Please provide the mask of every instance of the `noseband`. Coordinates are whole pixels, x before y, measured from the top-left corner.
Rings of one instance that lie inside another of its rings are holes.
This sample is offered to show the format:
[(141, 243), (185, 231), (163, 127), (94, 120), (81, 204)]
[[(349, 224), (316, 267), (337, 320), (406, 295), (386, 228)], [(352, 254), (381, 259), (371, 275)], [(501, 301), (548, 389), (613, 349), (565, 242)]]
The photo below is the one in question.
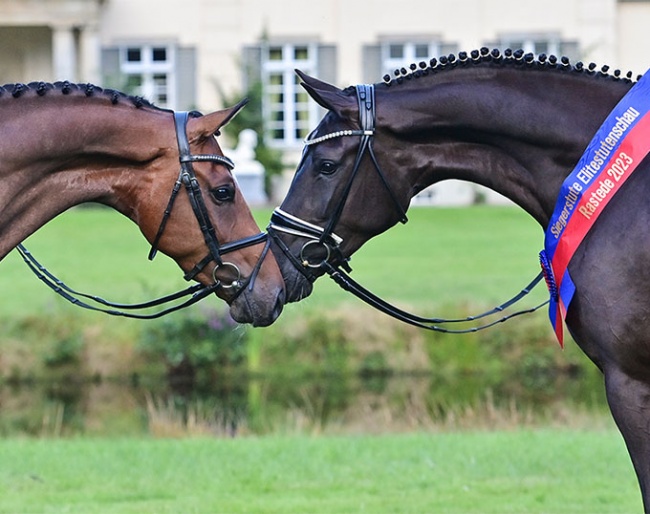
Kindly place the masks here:
[[(33, 255), (21, 244), (16, 247), (25, 262), (38, 278), (54, 291), (68, 301), (80, 307), (113, 315), (141, 319), (151, 319), (160, 317), (193, 304), (220, 289), (231, 289), (235, 291), (231, 302), (248, 286), (251, 291), (256, 277), (269, 250), (270, 242), (265, 232), (225, 244), (220, 244), (203, 198), (200, 186), (192, 165), (193, 162), (217, 162), (232, 170), (235, 164), (227, 157), (215, 154), (191, 154), (186, 131), (186, 127), (190, 112), (174, 112), (175, 130), (179, 151), (180, 171), (150, 250), (148, 258), (152, 260), (157, 253), (159, 244), (180, 189), (184, 186), (208, 250), (208, 254), (183, 276), (188, 281), (193, 279), (211, 262), (216, 263), (212, 273), (214, 283), (207, 286), (199, 283), (177, 292), (147, 302), (135, 304), (124, 304), (111, 302), (97, 296), (87, 294), (74, 290), (57, 278), (35, 259)], [(221, 258), (223, 254), (239, 250), (265, 241), (265, 246), (250, 276), (243, 280), (238, 266)], [(181, 303), (151, 314), (138, 314), (124, 311), (146, 309), (167, 304), (189, 295), (190, 298)], [(225, 284), (216, 277), (218, 269), (228, 269), (234, 272), (235, 278), (229, 283)], [(109, 308), (105, 308), (90, 304), (80, 298), (86, 299)]]
[[(534, 312), (547, 304), (548, 300), (529, 309), (518, 311), (476, 327), (455, 330), (439, 326), (448, 323), (463, 323), (478, 320), (503, 311), (523, 298), (542, 280), (543, 276), (541, 272), (516, 295), (502, 304), (478, 315), (465, 318), (449, 319), (433, 317), (421, 317), (403, 310), (387, 302), (359, 284), (350, 277), (349, 257), (345, 257), (340, 249), (342, 239), (333, 232), (339, 220), (365, 153), (368, 153), (400, 216), (400, 222), (404, 223), (408, 221), (405, 210), (400, 203), (379, 165), (373, 149), (372, 143), (375, 130), (375, 93), (373, 85), (357, 85), (356, 89), (359, 111), (360, 130), (344, 130), (305, 140), (305, 151), (310, 146), (338, 137), (357, 136), (361, 138), (351, 174), (338, 204), (325, 228), (318, 227), (278, 208), (274, 210), (267, 231), (296, 269), (312, 282), (319, 276), (311, 270), (317, 269), (328, 274), (341, 288), (351, 293), (369, 305), (398, 320), (417, 327), (439, 332), (460, 334), (475, 332), (495, 325), (522, 314)], [(299, 237), (309, 239), (303, 245), (298, 256), (294, 255), (279, 235), (280, 232)], [(310, 261), (308, 254), (309, 248), (323, 246), (325, 257), (314, 262)]]
[[(278, 208), (274, 210), (267, 231), (297, 269), (309, 280), (313, 282), (319, 276), (311, 270), (318, 269), (327, 271), (331, 267), (337, 268), (341, 265), (346, 271), (351, 271), (348, 263), (349, 259), (344, 256), (340, 248), (343, 239), (335, 234), (334, 230), (339, 221), (365, 154), (369, 155), (378, 174), (400, 216), (400, 222), (404, 223), (408, 221), (405, 211), (377, 161), (372, 144), (375, 131), (375, 121), (376, 117), (374, 84), (356, 85), (360, 130), (344, 130), (305, 140), (305, 152), (308, 147), (334, 138), (352, 136), (361, 138), (350, 176), (340, 199), (325, 228), (318, 227)], [(292, 254), (279, 236), (278, 231), (309, 240), (302, 247), (298, 257)], [(319, 246), (323, 248), (324, 257), (312, 262), (309, 257), (309, 251), (314, 250)]]

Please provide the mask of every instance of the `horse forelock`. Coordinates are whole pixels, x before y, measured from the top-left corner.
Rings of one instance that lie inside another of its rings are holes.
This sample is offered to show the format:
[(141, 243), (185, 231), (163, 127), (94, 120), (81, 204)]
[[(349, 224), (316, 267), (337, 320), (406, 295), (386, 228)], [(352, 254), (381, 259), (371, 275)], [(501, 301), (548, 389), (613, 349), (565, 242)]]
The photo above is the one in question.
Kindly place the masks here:
[(43, 97), (47, 95), (60, 94), (64, 96), (80, 96), (107, 99), (114, 105), (125, 102), (131, 103), (137, 108), (141, 108), (145, 107), (149, 108), (160, 109), (146, 99), (139, 96), (129, 95), (115, 89), (105, 88), (89, 83), (72, 83), (68, 81), (60, 81), (52, 83), (40, 81), (41, 82), (19, 83), (11, 83), (0, 86), (0, 100), (5, 98), (14, 99), (34, 95)]
[(526, 53), (522, 50), (507, 49), (502, 52), (498, 49), (489, 50), (486, 46), (478, 50), (446, 55), (430, 59), (428, 63), (424, 61), (410, 64), (408, 69), (404, 67), (394, 70), (394, 78), (388, 74), (384, 75), (383, 80), (386, 86), (407, 83), (412, 80), (460, 68), (467, 68), (475, 66), (508, 66), (525, 69), (547, 70), (551, 72), (567, 72), (589, 76), (605, 78), (632, 83), (640, 78), (639, 74), (635, 79), (632, 72), (623, 73), (618, 68), (610, 73), (610, 66), (604, 65), (598, 71), (597, 66), (594, 62), (587, 65), (580, 61), (572, 64), (567, 56), (557, 57), (553, 55)]

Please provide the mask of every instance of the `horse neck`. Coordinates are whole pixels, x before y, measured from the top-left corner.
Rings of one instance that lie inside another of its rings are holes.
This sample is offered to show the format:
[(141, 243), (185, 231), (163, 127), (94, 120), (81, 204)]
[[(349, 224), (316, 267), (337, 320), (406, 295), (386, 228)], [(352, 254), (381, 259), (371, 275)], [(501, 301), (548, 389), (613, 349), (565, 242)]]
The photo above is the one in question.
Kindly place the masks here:
[(138, 108), (127, 103), (112, 105), (106, 98), (60, 97), (4, 99), (0, 103), (0, 112), (2, 119), (0, 130), (5, 135), (0, 140), (0, 152), (4, 164), (0, 172), (2, 179), (28, 169), (33, 177), (46, 175), (54, 172), (74, 170), (73, 162), (91, 159), (95, 161), (117, 159), (136, 164), (150, 160), (161, 151), (161, 145), (170, 146), (173, 140), (173, 129), (169, 134), (169, 140), (162, 141), (156, 135), (163, 120), (171, 123), (172, 117), (168, 112), (150, 108)]
[(413, 78), (411, 83), (385, 89), (386, 101), (391, 94), (390, 108), (382, 115), (382, 98), (378, 96), (378, 126), (388, 124), (395, 135), (397, 143), (392, 150), (401, 166), (410, 170), (410, 182), (413, 194), (440, 180), (455, 178), (483, 185), (504, 195), (522, 207), (545, 228), (552, 213), (562, 182), (571, 171), (594, 134), (610, 111), (630, 87), (628, 82), (609, 78), (554, 70), (511, 69), (496, 67), (478, 67), (474, 69), (463, 69), (444, 71), (432, 77)]
[[(136, 187), (140, 170), (175, 145), (172, 117), (167, 112), (150, 108), (139, 108), (127, 103), (113, 105), (104, 98), (61, 97), (3, 99), (0, 103), (1, 124), (0, 153), (2, 160), (0, 171), (0, 259), (17, 244), (48, 221), (71, 206), (88, 201), (97, 201), (107, 204), (128, 215), (127, 202), (124, 198), (130, 188)], [(169, 130), (159, 130), (162, 123), (169, 123)]]

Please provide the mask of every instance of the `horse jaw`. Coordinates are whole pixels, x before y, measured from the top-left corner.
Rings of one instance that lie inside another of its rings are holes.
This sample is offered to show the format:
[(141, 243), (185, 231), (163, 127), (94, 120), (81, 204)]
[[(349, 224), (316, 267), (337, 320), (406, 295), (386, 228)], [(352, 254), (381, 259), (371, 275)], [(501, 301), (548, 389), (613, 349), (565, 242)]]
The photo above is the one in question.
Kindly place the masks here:
[(276, 257), (276, 261), (278, 265), (284, 281), (286, 298), (285, 299), (286, 303), (291, 303), (298, 302), (308, 297), (313, 292), (313, 283), (304, 276), (296, 267), (289, 258), (286, 257), (283, 251), (273, 238), (271, 241), (271, 251)]

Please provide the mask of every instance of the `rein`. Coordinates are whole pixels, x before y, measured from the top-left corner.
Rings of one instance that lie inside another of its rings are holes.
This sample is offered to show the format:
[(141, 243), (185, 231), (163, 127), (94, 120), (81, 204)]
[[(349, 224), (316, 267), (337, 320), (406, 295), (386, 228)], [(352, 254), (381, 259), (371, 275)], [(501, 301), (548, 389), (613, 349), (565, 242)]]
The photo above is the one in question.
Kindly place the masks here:
[[(47, 270), (21, 243), (15, 246), (26, 264), (35, 275), (56, 293), (69, 302), (79, 307), (112, 315), (138, 319), (154, 319), (189, 306), (197, 302), (220, 289), (235, 289), (233, 300), (248, 286), (251, 291), (256, 278), (270, 247), (270, 241), (265, 233), (259, 234), (224, 244), (220, 244), (210, 219), (192, 163), (208, 161), (224, 164), (231, 171), (235, 164), (227, 157), (215, 154), (191, 154), (186, 128), (189, 112), (174, 112), (175, 129), (179, 152), (180, 171), (150, 250), (148, 258), (152, 260), (157, 253), (159, 244), (180, 189), (184, 186), (208, 249), (208, 255), (183, 276), (188, 281), (193, 279), (211, 262), (217, 263), (212, 272), (214, 283), (210, 285), (195, 284), (183, 290), (142, 303), (126, 304), (111, 302), (99, 297), (74, 290)], [(250, 276), (243, 280), (239, 268), (234, 264), (222, 259), (223, 254), (241, 249), (265, 242), (264, 248)], [(228, 268), (235, 272), (236, 277), (231, 283), (225, 284), (215, 276), (219, 268)], [(167, 307), (158, 312), (146, 314), (127, 312), (133, 310), (141, 310), (168, 304), (187, 296), (190, 297), (181, 303)], [(99, 305), (94, 305), (79, 298), (91, 301)]]
[[(404, 210), (380, 166), (374, 152), (372, 144), (375, 131), (375, 100), (374, 85), (356, 85), (361, 130), (344, 130), (305, 140), (305, 151), (309, 146), (339, 137), (357, 136), (361, 138), (352, 170), (342, 196), (325, 228), (318, 227), (278, 208), (274, 210), (267, 230), (269, 234), (298, 271), (313, 283), (319, 276), (311, 270), (316, 269), (326, 273), (341, 287), (369, 305), (398, 320), (417, 327), (433, 331), (457, 334), (470, 333), (485, 329), (520, 315), (533, 312), (548, 304), (548, 300), (531, 308), (515, 312), (479, 326), (465, 329), (448, 329), (438, 325), (445, 324), (471, 322), (503, 311), (525, 297), (545, 276), (540, 272), (531, 282), (516, 295), (500, 305), (478, 315), (452, 319), (422, 317), (403, 310), (389, 303), (362, 286), (350, 277), (349, 258), (344, 257), (340, 248), (343, 239), (333, 232), (339, 220), (364, 156), (367, 152), (373, 164), (392, 200), (400, 216), (400, 223), (406, 223), (408, 219)], [(278, 234), (283, 233), (308, 239), (297, 256), (293, 254)], [(324, 257), (314, 261), (309, 259), (309, 251), (321, 246), (324, 250)]]
[(326, 271), (333, 280), (342, 288), (376, 309), (398, 320), (417, 327), (438, 332), (456, 334), (473, 333), (488, 328), (520, 315), (534, 312), (548, 304), (549, 299), (531, 308), (515, 312), (479, 326), (465, 329), (448, 329), (437, 325), (441, 324), (462, 323), (478, 320), (503, 311), (523, 298), (545, 277), (540, 273), (524, 288), (516, 295), (502, 304), (480, 314), (463, 318), (448, 319), (431, 317), (421, 317), (403, 310), (387, 302), (362, 286), (351, 278), (347, 273), (325, 262)]

